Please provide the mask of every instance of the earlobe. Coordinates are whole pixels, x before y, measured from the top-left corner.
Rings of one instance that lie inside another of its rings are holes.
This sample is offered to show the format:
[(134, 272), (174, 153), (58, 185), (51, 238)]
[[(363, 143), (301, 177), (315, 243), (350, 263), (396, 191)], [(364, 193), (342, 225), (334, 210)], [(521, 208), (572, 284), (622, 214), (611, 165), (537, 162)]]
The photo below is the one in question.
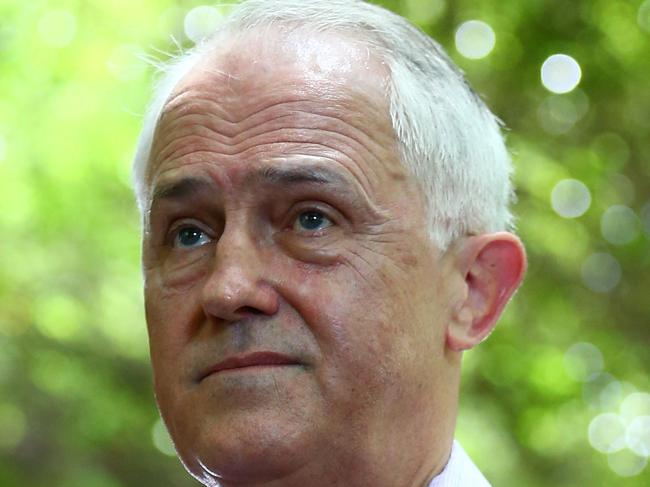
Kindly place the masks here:
[(523, 245), (517, 236), (507, 232), (499, 232), (471, 237), (462, 242), (456, 253), (456, 267), (463, 276), (465, 287), (464, 298), (455, 309), (447, 329), (446, 340), (448, 348), (454, 351), (470, 349), (485, 339), (492, 331), (505, 306), (522, 281), (526, 266), (526, 257)]

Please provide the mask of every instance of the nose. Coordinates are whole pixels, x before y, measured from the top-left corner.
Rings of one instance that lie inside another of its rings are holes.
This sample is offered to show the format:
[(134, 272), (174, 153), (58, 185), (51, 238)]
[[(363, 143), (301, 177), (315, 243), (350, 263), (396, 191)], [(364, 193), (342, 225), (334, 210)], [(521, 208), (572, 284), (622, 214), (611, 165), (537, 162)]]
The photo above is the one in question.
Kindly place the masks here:
[(201, 298), (204, 311), (208, 316), (222, 320), (233, 321), (253, 315), (273, 315), (278, 311), (279, 303), (279, 298), (272, 284), (264, 277), (269, 274), (268, 263), (264, 261), (259, 244), (242, 230), (231, 230), (228, 234), (226, 229), (215, 247), (215, 256), (213, 267), (204, 285)]

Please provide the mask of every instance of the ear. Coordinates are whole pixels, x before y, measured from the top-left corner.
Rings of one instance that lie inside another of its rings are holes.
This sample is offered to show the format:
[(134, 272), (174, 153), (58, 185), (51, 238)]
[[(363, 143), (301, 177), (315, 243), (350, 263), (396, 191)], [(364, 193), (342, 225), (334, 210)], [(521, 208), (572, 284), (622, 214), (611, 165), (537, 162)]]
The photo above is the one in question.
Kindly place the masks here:
[(485, 339), (494, 328), (505, 306), (521, 282), (526, 268), (526, 257), (523, 245), (517, 236), (507, 232), (500, 232), (470, 237), (461, 242), (455, 253), (456, 269), (464, 278), (464, 287), (461, 300), (456, 305), (446, 333), (446, 344), (452, 351), (460, 351), (472, 348)]

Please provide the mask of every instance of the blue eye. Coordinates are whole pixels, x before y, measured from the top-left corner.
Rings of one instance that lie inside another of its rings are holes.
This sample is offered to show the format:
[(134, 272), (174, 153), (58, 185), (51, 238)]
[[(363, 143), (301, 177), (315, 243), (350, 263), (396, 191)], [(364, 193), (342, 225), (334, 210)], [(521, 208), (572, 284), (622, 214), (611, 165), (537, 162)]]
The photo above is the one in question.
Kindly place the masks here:
[(315, 232), (329, 227), (333, 225), (332, 221), (323, 214), (322, 212), (314, 210), (310, 210), (301, 213), (296, 220), (294, 226), (294, 230), (301, 231)]
[(211, 241), (210, 237), (202, 230), (194, 226), (187, 226), (178, 230), (175, 235), (173, 245), (178, 248), (189, 248), (201, 246)]

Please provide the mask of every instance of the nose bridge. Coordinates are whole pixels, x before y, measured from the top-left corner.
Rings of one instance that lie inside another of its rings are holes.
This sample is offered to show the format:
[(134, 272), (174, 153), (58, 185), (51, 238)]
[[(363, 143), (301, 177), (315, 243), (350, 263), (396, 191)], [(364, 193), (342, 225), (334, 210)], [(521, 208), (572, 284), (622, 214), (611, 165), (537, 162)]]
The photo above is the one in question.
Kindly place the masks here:
[(259, 271), (257, 267), (259, 249), (256, 240), (246, 231), (245, 222), (227, 224), (216, 245), (214, 265), (212, 272), (212, 278), (216, 278), (223, 286), (233, 286), (240, 281), (256, 279)]
[(251, 232), (245, 216), (240, 214), (226, 220), (224, 229), (215, 247), (215, 255), (212, 268), (203, 288), (203, 302), (206, 313), (227, 320), (234, 320), (251, 313), (273, 314), (277, 308), (278, 302), (271, 285), (265, 278), (267, 267), (263, 261), (262, 250), (259, 239)]

